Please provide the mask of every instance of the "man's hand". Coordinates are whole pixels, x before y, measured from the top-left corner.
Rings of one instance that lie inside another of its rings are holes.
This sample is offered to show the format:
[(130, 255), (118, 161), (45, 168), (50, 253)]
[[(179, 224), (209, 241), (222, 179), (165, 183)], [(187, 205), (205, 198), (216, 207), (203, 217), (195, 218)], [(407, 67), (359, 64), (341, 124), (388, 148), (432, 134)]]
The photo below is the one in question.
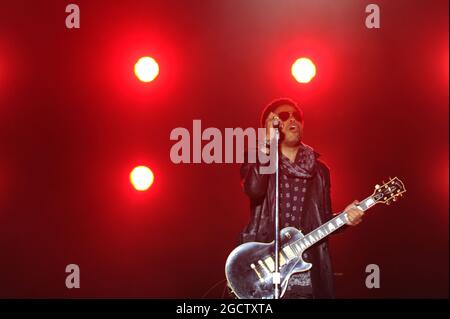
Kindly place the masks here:
[(359, 202), (355, 200), (354, 202), (345, 208), (346, 213), (347, 211), (348, 220), (347, 224), (353, 226), (354, 226), (360, 223), (364, 214), (364, 212), (356, 206), (356, 202), (357, 204)]
[(266, 142), (268, 142), (268, 143), (274, 138), (275, 132), (273, 128), (273, 120), (276, 116), (276, 114), (272, 112), (270, 112), (270, 113), (267, 117), (265, 122), (266, 132)]

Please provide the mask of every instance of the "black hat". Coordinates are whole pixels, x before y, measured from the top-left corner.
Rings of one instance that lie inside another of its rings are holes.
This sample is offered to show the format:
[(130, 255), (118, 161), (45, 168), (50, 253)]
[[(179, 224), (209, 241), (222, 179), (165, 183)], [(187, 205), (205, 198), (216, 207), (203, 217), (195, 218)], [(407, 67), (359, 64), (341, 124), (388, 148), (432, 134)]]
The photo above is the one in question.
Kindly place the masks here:
[(265, 127), (265, 122), (270, 113), (272, 112), (278, 107), (282, 105), (288, 105), (292, 106), (297, 109), (300, 114), (301, 120), (302, 123), (303, 121), (303, 112), (299, 107), (296, 102), (289, 98), (279, 98), (274, 100), (265, 107), (262, 113), (260, 120), (261, 127)]

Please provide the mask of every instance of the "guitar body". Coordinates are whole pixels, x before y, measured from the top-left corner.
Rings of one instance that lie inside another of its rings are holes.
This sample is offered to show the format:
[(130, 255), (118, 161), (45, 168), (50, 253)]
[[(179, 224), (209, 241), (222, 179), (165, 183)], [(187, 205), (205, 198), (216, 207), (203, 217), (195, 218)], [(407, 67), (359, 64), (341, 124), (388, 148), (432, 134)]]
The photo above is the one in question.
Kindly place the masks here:
[[(274, 261), (274, 242), (268, 243), (249, 242), (241, 245), (233, 250), (226, 261), (225, 272), (229, 285), (235, 295), (241, 299), (274, 299), (274, 286), (272, 277), (273, 265), (269, 258)], [(309, 270), (313, 265), (306, 262), (301, 257), (302, 251), (294, 256), (283, 251), (284, 246), (305, 237), (300, 231), (292, 227), (288, 227), (280, 230), (280, 275), (281, 279), (280, 290), (280, 297), (282, 297), (286, 290), (288, 281), (292, 274)]]

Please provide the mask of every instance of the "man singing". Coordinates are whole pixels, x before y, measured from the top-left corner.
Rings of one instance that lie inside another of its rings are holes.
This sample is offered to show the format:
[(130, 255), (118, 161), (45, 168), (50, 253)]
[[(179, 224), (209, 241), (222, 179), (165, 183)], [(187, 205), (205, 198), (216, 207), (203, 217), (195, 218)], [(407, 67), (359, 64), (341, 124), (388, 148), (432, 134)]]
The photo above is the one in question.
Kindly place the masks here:
[[(261, 118), (261, 126), (266, 127), (268, 139), (261, 146), (259, 150), (268, 154), (273, 151), (269, 148), (270, 142), (271, 129), (275, 116), (281, 121), (280, 130), (279, 157), (279, 221), (280, 228), (291, 226), (301, 230), (305, 235), (333, 217), (331, 208), (330, 187), (330, 172), (328, 167), (318, 159), (319, 155), (314, 149), (302, 142), (304, 120), (302, 111), (295, 102), (289, 99), (284, 98), (275, 100), (263, 110)], [(241, 167), (241, 174), (243, 189), (250, 199), (251, 219), (249, 223), (241, 234), (241, 243), (253, 241), (262, 242), (270, 242), (274, 240), (275, 192), (275, 174), (260, 174), (260, 162), (255, 163), (244, 163)], [(327, 241), (323, 240), (304, 252), (303, 257), (306, 262), (310, 262), (314, 265), (310, 271), (294, 274), (290, 279), (283, 298), (334, 298), (333, 274)], [(355, 225), (361, 222), (363, 212), (355, 206), (356, 200), (345, 209), (348, 214), (348, 225)]]

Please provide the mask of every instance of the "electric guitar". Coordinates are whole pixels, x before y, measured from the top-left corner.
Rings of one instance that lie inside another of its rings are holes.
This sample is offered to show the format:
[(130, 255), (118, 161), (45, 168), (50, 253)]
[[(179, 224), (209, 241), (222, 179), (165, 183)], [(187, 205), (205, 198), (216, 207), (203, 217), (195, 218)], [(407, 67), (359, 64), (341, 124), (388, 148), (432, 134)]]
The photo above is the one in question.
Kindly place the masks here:
[[(274, 242), (269, 243), (249, 242), (236, 247), (228, 256), (225, 267), (225, 272), (229, 287), (236, 296), (241, 299), (274, 299), (273, 273), (275, 272), (274, 251)], [(303, 252), (347, 223), (348, 219), (347, 213), (344, 211), (305, 236), (297, 229), (293, 227), (286, 227), (280, 231), (279, 269), (280, 277), (280, 298), (284, 295), (289, 280), (292, 274), (311, 270), (312, 264), (305, 262), (302, 258)], [(402, 181), (396, 177), (381, 185), (376, 185), (373, 194), (357, 204), (358, 208), (365, 211), (379, 203), (383, 203), (389, 205), (391, 201), (396, 201), (406, 190)]]

